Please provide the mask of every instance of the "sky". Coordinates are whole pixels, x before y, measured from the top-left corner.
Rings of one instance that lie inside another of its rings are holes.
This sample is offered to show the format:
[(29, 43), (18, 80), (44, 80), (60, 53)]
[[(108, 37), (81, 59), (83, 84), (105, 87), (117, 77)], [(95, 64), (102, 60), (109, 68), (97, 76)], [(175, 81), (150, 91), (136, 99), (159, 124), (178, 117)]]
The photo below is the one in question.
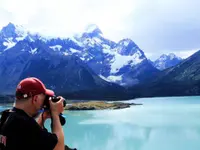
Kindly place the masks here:
[(96, 24), (101, 30), (105, 37), (116, 42), (124, 38), (130, 38), (143, 50), (148, 58), (154, 60), (164, 53), (165, 54), (174, 53), (181, 57), (185, 58), (191, 55), (195, 52), (200, 49), (200, 8), (199, 10), (200, 1), (196, 0), (0, 0), (0, 28), (1, 28), (11, 22), (18, 25), (22, 25), (29, 30), (34, 32), (38, 32), (44, 35), (51, 36), (69, 37), (77, 33), (83, 32), (88, 24)]

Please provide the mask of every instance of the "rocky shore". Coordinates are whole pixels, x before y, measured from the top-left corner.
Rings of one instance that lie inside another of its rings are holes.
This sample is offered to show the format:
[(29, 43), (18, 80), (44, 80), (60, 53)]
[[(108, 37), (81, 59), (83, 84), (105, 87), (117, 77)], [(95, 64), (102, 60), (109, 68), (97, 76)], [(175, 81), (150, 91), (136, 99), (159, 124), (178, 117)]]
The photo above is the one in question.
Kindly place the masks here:
[(132, 105), (141, 105), (143, 104), (129, 103), (117, 102), (113, 102), (97, 101), (90, 101), (86, 102), (80, 102), (68, 104), (65, 108), (65, 110), (97, 110), (112, 109), (119, 109), (128, 108)]

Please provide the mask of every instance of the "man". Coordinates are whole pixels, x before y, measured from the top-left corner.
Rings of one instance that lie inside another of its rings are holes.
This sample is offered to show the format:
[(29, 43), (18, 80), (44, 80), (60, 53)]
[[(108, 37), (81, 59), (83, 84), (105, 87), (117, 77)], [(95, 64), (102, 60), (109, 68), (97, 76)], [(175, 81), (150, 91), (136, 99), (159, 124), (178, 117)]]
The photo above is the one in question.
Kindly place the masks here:
[[(62, 127), (59, 118), (59, 114), (64, 111), (63, 104), (63, 98), (59, 96), (60, 100), (57, 102), (53, 102), (49, 99), (50, 109), (50, 114), (46, 113), (39, 115), (38, 121), (34, 118), (37, 117), (41, 110), (43, 106), (46, 96), (53, 96), (54, 92), (50, 90), (46, 89), (45, 85), (38, 79), (33, 77), (30, 77), (23, 80), (17, 85), (16, 92), (16, 99), (12, 110), (6, 111), (2, 114), (1, 122), (0, 127), (0, 140), (1, 146), (0, 150), (4, 148), (6, 150), (60, 150), (64, 150), (64, 135)], [(44, 121), (50, 116), (52, 120), (52, 133), (50, 133), (43, 128)]]

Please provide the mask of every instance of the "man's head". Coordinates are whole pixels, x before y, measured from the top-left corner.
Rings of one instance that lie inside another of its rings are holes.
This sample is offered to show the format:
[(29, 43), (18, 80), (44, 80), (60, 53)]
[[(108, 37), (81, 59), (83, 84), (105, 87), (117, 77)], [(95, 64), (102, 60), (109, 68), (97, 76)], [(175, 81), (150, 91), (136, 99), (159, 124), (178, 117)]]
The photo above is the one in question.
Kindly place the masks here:
[(18, 102), (20, 105), (24, 105), (24, 107), (28, 107), (30, 112), (33, 116), (37, 114), (37, 113), (42, 107), (44, 103), (44, 101), (47, 95), (50, 96), (54, 96), (54, 92), (48, 89), (46, 89), (45, 85), (38, 79), (34, 77), (28, 77), (30, 78), (26, 78), (19, 82), (16, 89), (16, 106)]

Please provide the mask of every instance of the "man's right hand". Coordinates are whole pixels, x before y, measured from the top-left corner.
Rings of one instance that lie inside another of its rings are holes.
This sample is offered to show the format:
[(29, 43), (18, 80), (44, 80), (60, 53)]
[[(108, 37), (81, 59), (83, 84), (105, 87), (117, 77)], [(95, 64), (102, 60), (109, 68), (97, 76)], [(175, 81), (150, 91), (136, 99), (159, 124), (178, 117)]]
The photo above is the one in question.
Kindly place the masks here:
[(52, 102), (50, 98), (49, 102), (50, 104), (51, 115), (58, 115), (64, 111), (63, 103), (64, 99), (63, 97), (59, 96), (60, 100), (57, 102)]

